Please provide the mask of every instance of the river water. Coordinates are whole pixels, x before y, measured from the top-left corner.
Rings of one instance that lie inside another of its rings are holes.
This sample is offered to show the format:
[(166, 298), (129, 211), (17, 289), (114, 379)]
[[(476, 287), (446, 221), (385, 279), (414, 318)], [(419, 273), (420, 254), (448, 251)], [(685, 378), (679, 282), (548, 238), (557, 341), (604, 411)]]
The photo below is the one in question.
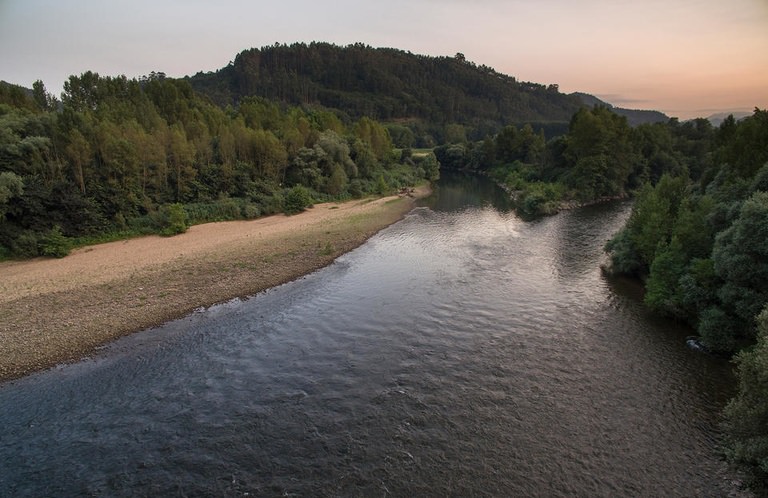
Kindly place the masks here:
[(636, 284), (608, 279), (601, 274), (602, 245), (625, 221), (631, 207), (624, 202), (570, 211), (535, 221), (523, 221), (505, 206), (500, 192), (481, 180), (448, 175), (423, 206), (324, 270), (243, 301), (229, 302), (113, 343), (94, 357), (0, 386), (0, 496), (727, 496), (722, 463), (717, 455), (718, 413), (734, 389), (730, 364), (687, 350), (684, 339), (691, 331), (644, 311)]

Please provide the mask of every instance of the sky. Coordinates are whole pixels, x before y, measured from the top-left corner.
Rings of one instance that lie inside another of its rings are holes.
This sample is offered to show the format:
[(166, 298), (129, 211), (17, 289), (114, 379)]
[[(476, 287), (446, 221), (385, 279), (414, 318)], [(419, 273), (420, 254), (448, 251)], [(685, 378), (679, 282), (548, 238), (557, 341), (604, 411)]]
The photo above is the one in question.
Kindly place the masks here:
[(101, 75), (139, 77), (158, 70), (175, 77), (216, 70), (227, 65), (242, 50), (280, 43), (323, 41), (343, 45), (360, 42), (375, 47), (390, 47), (430, 56), (452, 56), (460, 52), (469, 60), (525, 81), (559, 85), (561, 92), (585, 91), (619, 107), (658, 110), (681, 119), (768, 108), (768, 0), (337, 0), (333, 2), (301, 0), (0, 0), (0, 80), (29, 87), (39, 78), (58, 97), (67, 78), (91, 70)]

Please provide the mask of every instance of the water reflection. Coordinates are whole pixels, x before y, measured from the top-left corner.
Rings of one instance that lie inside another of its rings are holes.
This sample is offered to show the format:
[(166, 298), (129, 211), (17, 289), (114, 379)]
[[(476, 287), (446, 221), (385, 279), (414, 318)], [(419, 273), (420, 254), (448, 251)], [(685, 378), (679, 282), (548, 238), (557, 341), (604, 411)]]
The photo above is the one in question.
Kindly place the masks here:
[(94, 359), (3, 385), (0, 395), (0, 496), (243, 496), (471, 496), (725, 496), (728, 492), (718, 474), (724, 465), (716, 458), (714, 422), (731, 386), (728, 365), (689, 352), (678, 338), (684, 329), (649, 314), (632, 294), (598, 272), (602, 244), (628, 213), (621, 204), (565, 213), (530, 223), (485, 201), (494, 187), (475, 178), (464, 188), (460, 180), (446, 178), (437, 198), (326, 269), (243, 302), (233, 302), (119, 341)]

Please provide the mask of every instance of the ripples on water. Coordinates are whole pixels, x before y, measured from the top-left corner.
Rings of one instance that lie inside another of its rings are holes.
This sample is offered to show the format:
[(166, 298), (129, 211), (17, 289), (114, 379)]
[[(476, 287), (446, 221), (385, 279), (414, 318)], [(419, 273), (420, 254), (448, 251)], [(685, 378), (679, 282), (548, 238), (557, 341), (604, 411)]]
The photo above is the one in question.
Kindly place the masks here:
[(380, 496), (722, 496), (721, 463), (715, 455), (717, 412), (730, 394), (729, 366), (684, 349), (686, 330), (647, 314), (627, 283), (607, 281), (599, 272), (603, 244), (628, 216), (627, 204), (583, 209), (528, 223), (480, 202), (463, 209), (421, 208), (326, 269), (243, 302), (234, 301), (116, 342), (95, 358), (0, 386), (0, 496), (221, 496), (225, 495)]

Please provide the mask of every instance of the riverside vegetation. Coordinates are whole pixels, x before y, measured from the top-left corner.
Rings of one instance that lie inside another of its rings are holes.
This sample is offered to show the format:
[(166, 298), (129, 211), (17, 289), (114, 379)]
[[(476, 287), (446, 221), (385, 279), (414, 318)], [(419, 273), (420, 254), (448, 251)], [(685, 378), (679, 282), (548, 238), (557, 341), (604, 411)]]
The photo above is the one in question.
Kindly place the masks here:
[[(148, 233), (179, 234), (191, 223), (256, 217), (277, 212), (296, 212), (315, 202), (387, 193), (406, 185), (437, 178), (440, 167), (487, 174), (514, 194), (521, 212), (531, 215), (553, 213), (565, 206), (636, 195), (628, 225), (607, 244), (613, 271), (641, 278), (646, 284), (645, 302), (653, 309), (690, 323), (713, 353), (736, 356), (740, 391), (726, 409), (726, 452), (730, 459), (752, 470), (754, 488), (766, 493), (768, 472), (768, 241), (768, 111), (758, 110), (740, 122), (728, 117), (717, 129), (704, 119), (647, 123), (633, 126), (606, 106), (584, 107), (573, 97), (560, 94), (557, 87), (523, 83), (457, 57), (431, 59), (390, 49), (375, 50), (359, 45), (342, 48), (325, 44), (299, 45), (247, 50), (221, 71), (174, 80), (158, 72), (137, 80), (86, 73), (68, 78), (60, 101), (47, 93), (41, 81), (30, 91), (0, 83), (0, 257), (62, 256), (75, 244)], [(411, 154), (411, 147), (428, 148), (428, 153)], [(390, 71), (373, 71), (381, 61)]]

